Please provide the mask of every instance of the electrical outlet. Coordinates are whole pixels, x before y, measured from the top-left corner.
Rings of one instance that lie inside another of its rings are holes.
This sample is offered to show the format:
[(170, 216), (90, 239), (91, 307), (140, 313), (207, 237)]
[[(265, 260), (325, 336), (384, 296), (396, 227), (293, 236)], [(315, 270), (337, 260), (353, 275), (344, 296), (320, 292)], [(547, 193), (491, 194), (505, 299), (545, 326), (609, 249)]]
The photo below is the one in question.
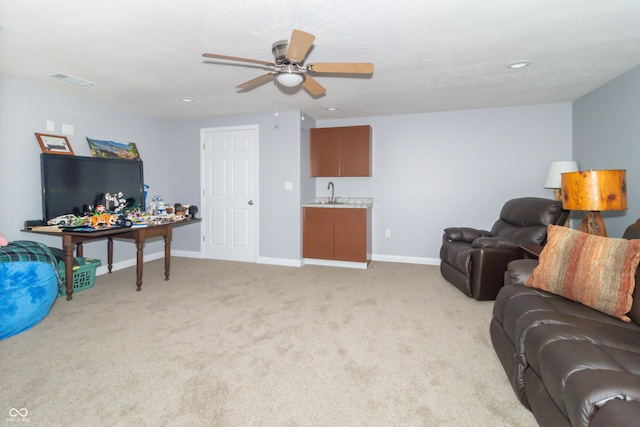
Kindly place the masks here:
[(292, 191), (293, 189), (293, 182), (287, 181), (285, 182), (284, 183), (284, 190), (287, 191)]
[(390, 238), (391, 236), (391, 229), (385, 229), (385, 236), (386, 238)]

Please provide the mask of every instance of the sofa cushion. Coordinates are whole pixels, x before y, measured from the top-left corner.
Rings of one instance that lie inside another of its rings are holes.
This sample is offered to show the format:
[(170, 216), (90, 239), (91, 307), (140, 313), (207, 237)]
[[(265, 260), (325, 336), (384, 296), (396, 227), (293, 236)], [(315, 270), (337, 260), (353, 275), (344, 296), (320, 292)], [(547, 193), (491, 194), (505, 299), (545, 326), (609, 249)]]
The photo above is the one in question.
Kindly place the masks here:
[(527, 336), (529, 332), (541, 325), (569, 325), (592, 329), (613, 327), (631, 330), (640, 333), (640, 326), (632, 322), (627, 323), (581, 304), (577, 304), (569, 299), (537, 289), (518, 285), (503, 287), (496, 299), (493, 310), (493, 317), (503, 325), (504, 331), (515, 347), (517, 355), (523, 365), (528, 365), (531, 353), (525, 354)]
[(629, 426), (637, 424), (637, 421), (640, 420), (640, 401), (628, 401), (624, 399), (614, 399), (599, 407), (588, 426), (591, 427)]
[(558, 330), (543, 331), (547, 326), (535, 328), (539, 331), (545, 332), (548, 339), (542, 347), (534, 350), (540, 353), (539, 375), (550, 397), (575, 427), (586, 427), (597, 409), (609, 401), (618, 398), (635, 401), (640, 400), (640, 377), (637, 373), (640, 368), (639, 353), (634, 348), (619, 348), (615, 342), (594, 342), (589, 339), (588, 333), (579, 333), (572, 337), (573, 331), (566, 327), (558, 327), (554, 325), (551, 329), (565, 329), (564, 334)]
[(548, 229), (548, 242), (540, 255), (539, 264), (533, 271), (526, 283), (527, 286), (547, 291), (581, 303), (627, 322), (631, 320), (626, 314), (630, 311), (633, 303), (632, 295), (635, 287), (635, 274), (640, 258), (640, 240), (631, 240), (601, 237), (585, 233), (565, 227), (550, 225)]

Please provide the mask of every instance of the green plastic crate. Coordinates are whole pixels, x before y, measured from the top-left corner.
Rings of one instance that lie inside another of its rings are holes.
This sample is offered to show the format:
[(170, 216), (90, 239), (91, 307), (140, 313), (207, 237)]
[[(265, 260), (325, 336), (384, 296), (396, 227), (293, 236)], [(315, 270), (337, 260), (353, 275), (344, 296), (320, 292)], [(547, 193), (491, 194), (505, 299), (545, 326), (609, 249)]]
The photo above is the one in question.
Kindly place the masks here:
[[(75, 258), (79, 265), (73, 267), (73, 283), (72, 287), (74, 293), (93, 287), (95, 279), (96, 271), (97, 267), (101, 265), (101, 261), (96, 259), (80, 257)], [(58, 272), (64, 283), (66, 281), (65, 270), (65, 264), (61, 260), (58, 265)], [(58, 297), (65, 296), (66, 294), (66, 286), (62, 285), (59, 289), (58, 293)]]

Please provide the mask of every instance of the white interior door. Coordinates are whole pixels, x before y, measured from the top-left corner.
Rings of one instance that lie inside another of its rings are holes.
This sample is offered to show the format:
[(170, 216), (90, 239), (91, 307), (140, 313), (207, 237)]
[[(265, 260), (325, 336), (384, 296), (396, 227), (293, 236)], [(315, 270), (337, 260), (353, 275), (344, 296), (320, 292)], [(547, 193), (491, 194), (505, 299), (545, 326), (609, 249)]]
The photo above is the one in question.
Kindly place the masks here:
[(257, 170), (258, 126), (201, 129), (202, 153), (202, 216), (204, 224), (203, 248), (202, 252), (205, 258), (250, 262), (255, 262), (257, 250)]

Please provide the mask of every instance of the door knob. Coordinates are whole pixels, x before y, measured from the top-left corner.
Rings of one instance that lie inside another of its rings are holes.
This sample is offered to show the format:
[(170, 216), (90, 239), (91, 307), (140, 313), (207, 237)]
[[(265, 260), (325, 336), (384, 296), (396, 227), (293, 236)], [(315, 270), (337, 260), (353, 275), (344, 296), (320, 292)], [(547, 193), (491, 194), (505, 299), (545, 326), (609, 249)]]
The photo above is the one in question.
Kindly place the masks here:
[(252, 200), (248, 201), (249, 206), (250, 205), (253, 205), (254, 204), (253, 200)]

